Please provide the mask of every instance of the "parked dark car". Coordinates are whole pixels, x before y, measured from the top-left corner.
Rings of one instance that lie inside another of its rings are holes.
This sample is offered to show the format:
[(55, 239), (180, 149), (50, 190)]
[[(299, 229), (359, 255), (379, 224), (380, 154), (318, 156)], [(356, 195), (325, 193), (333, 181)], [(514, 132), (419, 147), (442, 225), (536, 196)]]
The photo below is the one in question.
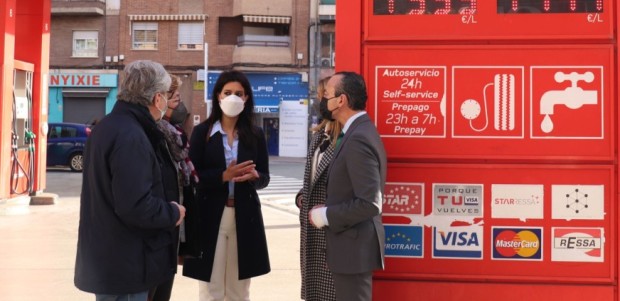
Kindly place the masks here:
[(87, 138), (90, 134), (91, 129), (88, 125), (73, 123), (50, 123), (47, 139), (47, 166), (66, 166), (70, 167), (72, 171), (81, 172), (83, 169), (83, 154)]

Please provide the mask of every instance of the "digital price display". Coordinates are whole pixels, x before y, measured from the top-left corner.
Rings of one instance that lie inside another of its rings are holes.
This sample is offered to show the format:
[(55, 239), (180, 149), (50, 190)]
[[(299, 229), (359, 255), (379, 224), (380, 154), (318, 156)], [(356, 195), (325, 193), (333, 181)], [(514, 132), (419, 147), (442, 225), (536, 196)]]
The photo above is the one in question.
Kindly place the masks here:
[(422, 15), (431, 14), (436, 15), (459, 14), (474, 14), (477, 7), (477, 0), (375, 0), (373, 11), (375, 15)]
[(497, 14), (517, 13), (519, 14), (538, 13), (603, 13), (603, 0), (523, 0), (497, 0)]
[(508, 40), (519, 39), (523, 40), (586, 39), (599, 39), (612, 40), (614, 32), (613, 0), (469, 0), (366, 0), (363, 20), (365, 24), (364, 37), (367, 41), (411, 40)]

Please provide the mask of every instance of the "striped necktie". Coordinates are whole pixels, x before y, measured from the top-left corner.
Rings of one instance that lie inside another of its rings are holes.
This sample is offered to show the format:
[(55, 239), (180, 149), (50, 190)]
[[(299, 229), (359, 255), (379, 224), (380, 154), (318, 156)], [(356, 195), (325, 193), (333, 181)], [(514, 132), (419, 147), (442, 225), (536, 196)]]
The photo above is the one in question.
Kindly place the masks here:
[(338, 135), (336, 145), (335, 149), (336, 147), (337, 149), (340, 144), (345, 133), (343, 132), (342, 132)]

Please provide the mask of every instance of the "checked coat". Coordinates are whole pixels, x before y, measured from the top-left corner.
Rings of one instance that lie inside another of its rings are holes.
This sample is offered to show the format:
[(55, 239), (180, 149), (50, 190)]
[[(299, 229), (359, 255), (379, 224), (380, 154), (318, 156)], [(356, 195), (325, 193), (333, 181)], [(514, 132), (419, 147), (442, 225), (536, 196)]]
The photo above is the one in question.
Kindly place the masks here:
[(336, 300), (333, 282), (332, 275), (327, 266), (326, 259), (326, 243), (325, 230), (316, 228), (309, 224), (308, 217), (309, 210), (316, 205), (325, 203), (327, 183), (327, 178), (329, 165), (334, 153), (334, 143), (332, 143), (326, 148), (315, 172), (314, 182), (312, 182), (312, 171), (313, 159), (315, 152), (326, 139), (331, 139), (322, 129), (314, 133), (307, 155), (304, 177), (303, 187), (300, 194), (304, 197), (300, 208), (301, 258), (300, 258), (302, 278), (301, 298), (307, 301), (327, 301)]

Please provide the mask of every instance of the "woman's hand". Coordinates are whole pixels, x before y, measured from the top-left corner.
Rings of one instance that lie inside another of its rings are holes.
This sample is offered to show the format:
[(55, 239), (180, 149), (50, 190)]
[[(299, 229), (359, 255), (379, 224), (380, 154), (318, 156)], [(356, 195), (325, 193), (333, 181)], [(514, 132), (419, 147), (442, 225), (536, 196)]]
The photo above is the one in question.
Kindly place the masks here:
[(258, 179), (258, 174), (255, 169), (256, 165), (250, 160), (237, 164), (236, 165), (236, 160), (232, 160), (227, 169), (223, 172), (222, 177), (222, 182), (230, 182), (228, 181), (241, 182), (238, 179), (247, 175), (248, 174), (252, 174), (252, 171)]
[(253, 168), (250, 170), (249, 170), (244, 174), (240, 176), (235, 177), (231, 180), (234, 182), (240, 182), (251, 181), (255, 180), (259, 178), (259, 175), (257, 171)]
[(303, 204), (303, 195), (300, 193), (299, 193), (297, 198), (296, 199), (296, 206), (299, 208), (301, 208)]

